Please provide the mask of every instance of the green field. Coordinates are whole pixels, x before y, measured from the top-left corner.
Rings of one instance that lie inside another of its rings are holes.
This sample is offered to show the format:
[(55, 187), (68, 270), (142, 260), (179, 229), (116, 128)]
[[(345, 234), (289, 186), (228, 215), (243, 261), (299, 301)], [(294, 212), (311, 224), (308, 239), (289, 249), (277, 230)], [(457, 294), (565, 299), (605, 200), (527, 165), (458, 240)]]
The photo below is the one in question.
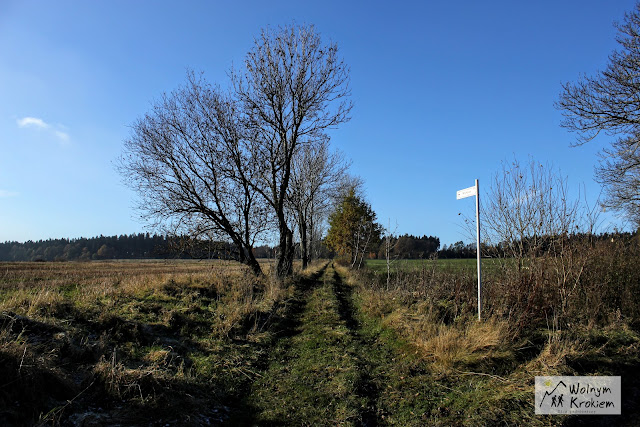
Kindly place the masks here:
[[(448, 271), (475, 270), (477, 265), (477, 261), (474, 257), (473, 259), (438, 259), (432, 260), (410, 259), (391, 260), (390, 267), (392, 271), (402, 270), (407, 271), (423, 269), (436, 269)], [(366, 266), (376, 272), (381, 271), (387, 272), (387, 261), (383, 259), (370, 259), (366, 261)], [(499, 261), (495, 259), (482, 259), (482, 268), (492, 268), (497, 265)]]

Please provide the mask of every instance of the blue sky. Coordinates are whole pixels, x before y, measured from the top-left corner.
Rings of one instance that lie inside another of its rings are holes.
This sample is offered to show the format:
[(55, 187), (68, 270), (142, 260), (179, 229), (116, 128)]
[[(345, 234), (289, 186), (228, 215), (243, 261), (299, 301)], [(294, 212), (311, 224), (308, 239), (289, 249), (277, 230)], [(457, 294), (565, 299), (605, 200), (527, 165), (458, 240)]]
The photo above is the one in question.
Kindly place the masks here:
[[(332, 133), (332, 144), (353, 160), (352, 172), (364, 178), (367, 196), (381, 222), (397, 224), (397, 233), (438, 235), (444, 244), (466, 239), (458, 213), (473, 214), (473, 199), (456, 200), (455, 192), (479, 179), (482, 188), (499, 169), (502, 160), (533, 158), (543, 163), (551, 162), (566, 175), (573, 190), (583, 185), (591, 201), (601, 192), (592, 177), (598, 151), (608, 143), (606, 136), (580, 148), (569, 147), (575, 137), (559, 126), (561, 115), (553, 106), (564, 82), (576, 80), (581, 73), (591, 74), (605, 67), (609, 53), (616, 47), (614, 21), (620, 21), (636, 2), (630, 0), (550, 1), (404, 1), (240, 2), (206, 1), (157, 2), (145, 1), (4, 1), (0, 2), (0, 241), (122, 234), (146, 230), (133, 209), (135, 195), (123, 185), (113, 166), (130, 131), (128, 126), (149, 109), (153, 100), (184, 82), (187, 68), (204, 71), (207, 80), (227, 86), (227, 70), (241, 62), (262, 27), (294, 22), (314, 24), (323, 37), (337, 42), (346, 63), (351, 67), (352, 120)], [(609, 214), (604, 225), (618, 223)]]

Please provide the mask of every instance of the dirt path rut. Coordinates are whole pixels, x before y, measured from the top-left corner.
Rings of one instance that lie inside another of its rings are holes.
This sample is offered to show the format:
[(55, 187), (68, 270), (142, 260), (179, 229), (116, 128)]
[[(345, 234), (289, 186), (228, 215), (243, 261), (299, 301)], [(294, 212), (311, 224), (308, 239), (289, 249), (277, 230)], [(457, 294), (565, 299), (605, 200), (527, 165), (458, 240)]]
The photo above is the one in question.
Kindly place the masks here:
[(362, 334), (352, 299), (351, 287), (343, 281), (331, 264), (309, 279), (300, 281), (284, 317), (275, 325), (279, 337), (275, 343), (264, 370), (254, 382), (243, 403), (243, 407), (232, 421), (244, 424), (271, 425), (355, 425), (374, 426), (381, 424), (381, 413), (376, 406), (379, 394), (380, 380), (374, 381), (371, 375), (376, 371), (375, 360), (371, 356), (371, 341)]

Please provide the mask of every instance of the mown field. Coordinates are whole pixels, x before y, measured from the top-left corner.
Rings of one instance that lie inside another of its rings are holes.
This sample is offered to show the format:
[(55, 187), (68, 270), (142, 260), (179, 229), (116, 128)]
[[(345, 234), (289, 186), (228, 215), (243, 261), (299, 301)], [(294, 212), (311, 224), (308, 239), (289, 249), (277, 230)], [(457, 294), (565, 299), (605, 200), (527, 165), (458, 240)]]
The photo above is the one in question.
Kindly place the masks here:
[[(463, 258), (461, 259), (397, 259), (389, 261), (389, 267), (391, 271), (407, 271), (430, 270), (436, 269), (452, 273), (457, 273), (465, 271), (477, 271), (477, 259)], [(483, 258), (481, 261), (482, 271), (493, 271), (500, 268), (503, 264), (511, 262), (508, 260), (490, 258)], [(370, 259), (366, 261), (366, 266), (371, 270), (375, 272), (387, 273), (387, 261), (383, 259)]]
[[(432, 268), (435, 266), (438, 268), (455, 270), (460, 269), (475, 268), (476, 264), (476, 259), (441, 259), (433, 260), (429, 259), (425, 260), (419, 259), (396, 259), (389, 262), (390, 268), (395, 269), (411, 269)], [(375, 271), (386, 271), (387, 267), (387, 261), (383, 259), (370, 259), (366, 261), (366, 266)]]
[[(331, 261), (318, 262), (282, 284), (268, 277), (256, 278), (238, 264), (216, 261), (150, 261), (144, 262), (30, 263), (0, 263), (0, 425), (403, 425), (627, 425), (634, 425), (639, 415), (640, 335), (626, 305), (621, 312), (589, 325), (574, 315), (571, 328), (557, 316), (544, 325), (529, 316), (530, 323), (522, 326), (515, 314), (505, 316), (497, 302), (487, 305), (487, 319), (478, 323), (474, 317), (474, 264), (460, 269), (454, 262), (443, 268), (420, 264), (414, 269), (397, 269), (390, 279), (375, 267), (353, 272)], [(607, 374), (623, 376), (623, 415), (619, 417), (534, 416), (533, 379), (535, 375), (567, 375)], [(498, 268), (487, 277), (488, 297), (497, 292)], [(607, 267), (625, 273), (616, 265)]]

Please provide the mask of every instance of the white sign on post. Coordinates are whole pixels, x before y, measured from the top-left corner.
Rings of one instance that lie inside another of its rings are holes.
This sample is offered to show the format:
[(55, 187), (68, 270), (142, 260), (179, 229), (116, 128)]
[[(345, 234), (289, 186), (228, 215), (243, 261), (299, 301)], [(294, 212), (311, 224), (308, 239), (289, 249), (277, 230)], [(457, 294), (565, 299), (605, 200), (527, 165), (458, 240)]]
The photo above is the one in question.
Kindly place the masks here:
[(476, 194), (476, 186), (473, 186), (457, 191), (456, 196), (458, 200), (461, 199), (468, 197), (475, 196)]
[(477, 242), (477, 275), (478, 281), (477, 285), (478, 309), (478, 320), (481, 320), (481, 255), (480, 232), (479, 203), (479, 182), (476, 178), (474, 186), (457, 191), (456, 196), (457, 200), (473, 196), (476, 196), (476, 220)]

